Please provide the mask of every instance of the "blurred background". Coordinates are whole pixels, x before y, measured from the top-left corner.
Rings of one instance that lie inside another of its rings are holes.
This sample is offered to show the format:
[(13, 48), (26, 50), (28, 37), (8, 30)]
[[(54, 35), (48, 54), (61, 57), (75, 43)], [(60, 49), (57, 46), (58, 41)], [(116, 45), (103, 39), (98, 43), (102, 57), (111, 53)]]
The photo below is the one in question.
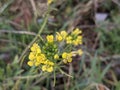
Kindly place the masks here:
[[(83, 45), (75, 48), (81, 48), (85, 52), (81, 57), (77, 56), (73, 58), (73, 63), (65, 65), (63, 69), (65, 72), (73, 76), (73, 78), (63, 75), (59, 72), (56, 76), (56, 84), (54, 87), (53, 84), (54, 78), (52, 73), (48, 77), (44, 76), (40, 76), (34, 72), (32, 67), (31, 69), (26, 63), (28, 60), (28, 56), (24, 57), (24, 61), (21, 66), (19, 61), (20, 57), (25, 49), (37, 34), (42, 24), (43, 18), (48, 8), (46, 0), (0, 0), (0, 90), (120, 90), (120, 1), (118, 0), (55, 0), (51, 5), (51, 10), (49, 18), (46, 26), (43, 31), (41, 35), (43, 36), (49, 34), (53, 34), (58, 31), (65, 29), (68, 33), (76, 27), (80, 28), (83, 33)], [(35, 75), (35, 77), (31, 77), (31, 75)], [(30, 53), (28, 52), (25, 54), (27, 55)]]

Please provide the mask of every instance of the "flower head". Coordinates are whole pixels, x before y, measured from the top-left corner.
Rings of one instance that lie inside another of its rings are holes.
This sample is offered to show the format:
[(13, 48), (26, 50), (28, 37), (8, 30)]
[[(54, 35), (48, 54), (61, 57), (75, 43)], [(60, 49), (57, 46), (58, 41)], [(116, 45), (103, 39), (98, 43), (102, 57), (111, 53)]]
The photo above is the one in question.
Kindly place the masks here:
[(46, 37), (48, 42), (51, 43), (53, 43), (54, 39), (53, 35), (47, 35), (47, 37)]
[(60, 33), (63, 38), (64, 39), (65, 39), (68, 33), (65, 31), (61, 31)]
[(66, 41), (67, 44), (71, 44), (75, 45), (75, 46), (83, 44), (82, 43), (82, 35), (78, 35), (82, 33), (82, 31), (77, 28), (70, 34), (72, 35), (67, 36)]
[(66, 43), (69, 44), (73, 43), (72, 42), (72, 36), (68, 36), (66, 39)]
[(30, 60), (34, 60), (35, 58), (35, 53), (34, 52), (30, 52), (29, 57)]
[(61, 34), (57, 32), (56, 38), (58, 41), (62, 41), (63, 39), (64, 38), (60, 35)]
[(40, 63), (36, 61), (37, 57), (41, 54), (41, 50), (38, 44), (36, 43), (34, 43), (30, 49), (31, 49), (31, 51), (29, 55), (29, 58), (30, 62), (29, 60), (27, 64), (30, 66), (35, 66), (33, 65), (38, 66)]
[(43, 63), (45, 62), (46, 58), (44, 54), (40, 54), (38, 57), (37, 55), (36, 62)]
[(59, 58), (58, 54), (55, 54), (54, 57), (54, 59), (59, 59)]
[(84, 52), (80, 49), (77, 51), (78, 55), (82, 55), (83, 53)]
[(53, 1), (54, 0), (47, 0), (47, 5), (50, 5)]
[(53, 70), (54, 63), (48, 60), (47, 59), (42, 67), (42, 69), (43, 71), (52, 72)]
[(57, 41), (60, 41), (65, 40), (66, 36), (67, 36), (67, 32), (66, 31), (62, 31), (59, 33), (58, 31), (56, 37)]
[(36, 43), (34, 43), (31, 48), (30, 48), (32, 52), (41, 53), (41, 50), (38, 44)]
[(33, 66), (34, 64), (34, 62), (33, 61), (29, 61), (26, 63), (30, 66)]
[(42, 71), (52, 72), (53, 70), (53, 66), (45, 65), (42, 66)]
[[(66, 63), (72, 62), (72, 57), (78, 55), (82, 55), (83, 53), (81, 49), (73, 51), (71, 47), (74, 46), (82, 44), (82, 34), (81, 36), (82, 31), (77, 28), (74, 31), (69, 34), (70, 33), (68, 33), (64, 30), (60, 32), (58, 32), (57, 31), (56, 36), (55, 40), (53, 35), (48, 35), (46, 36), (46, 40), (42, 47), (41, 47), (36, 43), (33, 44), (30, 49), (31, 50), (28, 57), (29, 59), (30, 60), (26, 63), (30, 66), (34, 66), (38, 67), (42, 69), (42, 71), (48, 72), (52, 72), (56, 66), (60, 65), (62, 63), (58, 64), (61, 61), (58, 61), (62, 59), (63, 62)], [(49, 4), (54, 0), (48, 0), (48, 4)], [(63, 53), (61, 46), (62, 47), (63, 46), (65, 48)], [(60, 57), (61, 56), (63, 57)]]
[(71, 62), (72, 62), (72, 53), (68, 53), (64, 52), (62, 55), (63, 61), (64, 63)]
[(82, 33), (82, 31), (78, 28), (76, 28), (72, 33), (73, 35), (77, 35)]

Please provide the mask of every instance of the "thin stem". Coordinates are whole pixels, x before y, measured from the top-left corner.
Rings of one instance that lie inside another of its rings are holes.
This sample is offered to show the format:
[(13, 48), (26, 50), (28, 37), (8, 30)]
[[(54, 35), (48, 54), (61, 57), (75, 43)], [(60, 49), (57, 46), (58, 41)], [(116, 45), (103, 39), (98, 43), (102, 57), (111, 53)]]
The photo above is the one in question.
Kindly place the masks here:
[(74, 77), (70, 75), (65, 72), (60, 68), (58, 68), (62, 74), (64, 74), (69, 77), (73, 78)]
[[(7, 80), (14, 79), (12, 80), (21, 79), (29, 79), (27, 78), (33, 79), (39, 77), (43, 75), (42, 71), (40, 74), (33, 75), (29, 76), (14, 76), (16, 77), (5, 79)], [(45, 74), (45, 73), (44, 72), (44, 74)]]
[(20, 64), (21, 67), (22, 65), (22, 63), (23, 62), (25, 57), (26, 57), (26, 53), (33, 44), (35, 41), (36, 43), (36, 41), (42, 32), (46, 25), (49, 14), (49, 10), (48, 13), (45, 18), (41, 28), (40, 29), (38, 33), (35, 37), (25, 49), (21, 55), (19, 59), (19, 63), (22, 59), (22, 61)]
[(55, 86), (56, 82), (56, 74), (54, 69), (54, 81), (53, 86)]

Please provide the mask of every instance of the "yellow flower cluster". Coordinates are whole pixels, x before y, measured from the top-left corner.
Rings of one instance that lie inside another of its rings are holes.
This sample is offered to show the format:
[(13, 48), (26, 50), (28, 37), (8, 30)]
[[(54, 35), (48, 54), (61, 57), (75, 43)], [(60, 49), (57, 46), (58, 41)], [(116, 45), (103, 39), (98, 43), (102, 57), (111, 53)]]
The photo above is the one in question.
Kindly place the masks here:
[(79, 34), (82, 34), (82, 31), (77, 28), (71, 33), (72, 34), (66, 37), (66, 42), (67, 44), (71, 44), (75, 45), (75, 46), (83, 44), (82, 43), (82, 36)]
[(64, 52), (62, 55), (63, 61), (64, 63), (71, 62), (72, 62), (72, 53), (68, 53)]
[(53, 43), (54, 39), (53, 35), (47, 35), (47, 37), (46, 37), (48, 42), (51, 43)]
[[(56, 32), (56, 40), (60, 42), (62, 41), (66, 41), (67, 44), (72, 44), (76, 46), (79, 45), (83, 44), (82, 43), (82, 34), (81, 36), (82, 32), (80, 29), (76, 28), (69, 36), (68, 33), (65, 31), (64, 30), (59, 33), (60, 32)], [(54, 36), (52, 35), (47, 35), (47, 41), (51, 43), (53, 43), (54, 39)]]
[(55, 36), (55, 37), (52, 35), (47, 35), (46, 38), (45, 42), (42, 46), (42, 48), (36, 43), (34, 43), (30, 49), (31, 49), (31, 51), (29, 55), (29, 59), (28, 64), (30, 66), (38, 66), (43, 70), (41, 71), (51, 72), (53, 71), (55, 66), (57, 66), (58, 62), (61, 62), (61, 59), (65, 64), (68, 63), (72, 62), (72, 57), (78, 55), (82, 55), (82, 53), (83, 53), (81, 49), (77, 50), (78, 51), (73, 51), (69, 48), (61, 50), (59, 47), (60, 43), (63, 42), (65, 43), (64, 47), (70, 46), (71, 48), (74, 44), (75, 46), (81, 44), (82, 44), (82, 37), (81, 35), (82, 31), (77, 28), (73, 32), (69, 34), (64, 30), (60, 32), (57, 32)]
[(29, 55), (29, 59), (30, 61), (28, 63), (29, 66), (34, 66), (32, 65), (38, 66), (39, 61), (37, 60), (38, 56), (42, 55), (41, 54), (41, 50), (39, 46), (37, 45), (39, 44), (34, 43), (36, 44), (33, 44), (32, 48), (31, 46), (31, 51)]
[(81, 55), (83, 54), (83, 52), (80, 48), (79, 50), (70, 52), (71, 53), (64, 52), (62, 55), (63, 61), (64, 63), (68, 63), (72, 62), (72, 56)]
[(34, 43), (32, 47), (31, 46), (31, 51), (29, 55), (29, 60), (31, 61), (28, 61), (28, 65), (31, 66), (37, 66), (41, 65), (43, 71), (45, 71), (52, 72), (53, 70), (54, 63), (47, 59), (45, 55), (42, 53), (41, 54), (41, 50), (38, 44)]
[(65, 40), (68, 33), (65, 31), (64, 31), (59, 32), (61, 33), (57, 32), (56, 39), (58, 41), (60, 41)]
[(47, 59), (44, 63), (44, 65), (42, 67), (42, 71), (52, 72), (53, 70), (54, 63), (48, 60)]

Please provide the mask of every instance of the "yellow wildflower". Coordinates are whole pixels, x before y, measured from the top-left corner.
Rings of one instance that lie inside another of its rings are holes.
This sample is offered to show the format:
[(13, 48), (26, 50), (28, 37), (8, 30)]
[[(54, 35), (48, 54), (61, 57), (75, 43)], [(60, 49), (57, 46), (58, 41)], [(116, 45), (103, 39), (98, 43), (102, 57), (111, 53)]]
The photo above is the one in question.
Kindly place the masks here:
[[(46, 37), (46, 41), (43, 47), (42, 48), (41, 50), (40, 46), (36, 43), (35, 43), (31, 46), (30, 50), (31, 48), (31, 51), (28, 58), (29, 58), (29, 61), (26, 63), (30, 66), (41, 66), (39, 67), (43, 70), (41, 71), (51, 72), (53, 71), (56, 64), (58, 64), (58, 62), (57, 61), (53, 61), (53, 60), (57, 60), (62, 58), (59, 58), (58, 51), (59, 53), (59, 46), (58, 41), (65, 41), (67, 44), (76, 45), (82, 44), (82, 35), (79, 35), (83, 32), (77, 28), (73, 31), (73, 32), (68, 35), (68, 33), (64, 30), (60, 32), (57, 32), (56, 35), (56, 39), (53, 38), (55, 37), (52, 35), (47, 35)], [(83, 51), (80, 49), (76, 51), (72, 51), (68, 53), (69, 52), (63, 52), (62, 55), (63, 62), (66, 63), (72, 62), (72, 56), (81, 55), (83, 54)], [(46, 3), (50, 4), (52, 4), (50, 3), (54, 0), (48, 0), (48, 2)], [(55, 41), (53, 40), (57, 40)], [(67, 46), (66, 44), (65, 46)]]
[(50, 61), (47, 59), (44, 63), (44, 65), (42, 67), (42, 71), (52, 72), (53, 70), (54, 63)]
[(59, 41), (61, 41), (65, 39), (67, 35), (67, 33), (68, 32), (64, 31), (59, 32), (61, 33), (57, 32), (56, 39)]
[(65, 39), (68, 33), (65, 31), (61, 31), (60, 33), (63, 38), (64, 39)]
[(78, 49), (77, 51), (72, 51), (71, 54), (72, 52), (72, 56), (80, 55), (80, 57), (83, 53), (82, 49)]
[(49, 61), (48, 64), (49, 65), (53, 66), (55, 64), (53, 62)]
[(41, 55), (37, 56), (36, 60), (38, 61), (36, 62), (43, 63), (44, 63), (46, 59), (45, 55), (43, 54), (39, 54)]
[(47, 59), (47, 60), (44, 61), (44, 64), (48, 65), (52, 65), (53, 67), (54, 63)]
[(72, 42), (72, 37), (70, 36), (69, 35), (66, 39), (66, 43), (69, 44), (73, 43)]
[(64, 63), (71, 62), (72, 62), (72, 53), (68, 53), (64, 52), (62, 55), (63, 61)]
[(33, 65), (37, 66), (41, 63), (36, 61), (37, 57), (41, 54), (41, 50), (38, 44), (36, 43), (34, 43), (30, 49), (31, 49), (31, 51), (28, 58), (29, 58), (30, 62), (29, 60), (27, 64), (30, 66), (34, 66)]
[(62, 55), (62, 58), (67, 58), (67, 53), (65, 51)]
[(30, 52), (29, 57), (30, 60), (34, 60), (35, 58), (35, 53), (34, 52)]
[(53, 35), (47, 35), (47, 37), (46, 37), (48, 42), (51, 43), (52, 43), (54, 39)]
[(83, 53), (84, 52), (80, 49), (77, 51), (78, 55), (82, 55)]
[(41, 53), (41, 50), (38, 44), (36, 43), (34, 43), (31, 48), (30, 48), (32, 52)]
[(43, 65), (42, 67), (42, 71), (52, 72), (53, 70), (53, 66), (47, 65)]
[(29, 61), (26, 63), (30, 66), (33, 66), (34, 64), (34, 62), (33, 61)]
[[(83, 32), (77, 28), (71, 33), (71, 35), (68, 36), (66, 39), (66, 42), (67, 44), (72, 44), (76, 46), (80, 44), (82, 44), (82, 35), (79, 35), (80, 34)], [(79, 36), (78, 35), (79, 35)]]
[(53, 67), (51, 65), (47, 70), (48, 72), (52, 72), (53, 71)]
[(72, 33), (73, 35), (77, 35), (82, 33), (82, 31), (78, 28), (76, 28)]
[(59, 58), (58, 54), (55, 54), (54, 57), (54, 59), (59, 59)]
[(41, 63), (36, 61), (34, 64), (36, 65), (34, 66), (39, 66), (40, 64)]
[(64, 38), (60, 35), (61, 34), (57, 32), (56, 38), (58, 41), (62, 41), (63, 39)]
[(76, 46), (80, 44), (81, 46), (82, 42), (82, 36), (78, 36), (76, 39), (72, 40), (72, 44)]
[(79, 41), (75, 40), (73, 40), (72, 42), (76, 47), (79, 43)]
[(42, 67), (42, 71), (46, 71), (47, 68), (46, 65), (43, 65)]
[(50, 5), (53, 1), (54, 0), (47, 0), (47, 5)]
[(82, 36), (78, 36), (77, 38), (77, 42), (79, 42), (79, 44), (82, 44)]

